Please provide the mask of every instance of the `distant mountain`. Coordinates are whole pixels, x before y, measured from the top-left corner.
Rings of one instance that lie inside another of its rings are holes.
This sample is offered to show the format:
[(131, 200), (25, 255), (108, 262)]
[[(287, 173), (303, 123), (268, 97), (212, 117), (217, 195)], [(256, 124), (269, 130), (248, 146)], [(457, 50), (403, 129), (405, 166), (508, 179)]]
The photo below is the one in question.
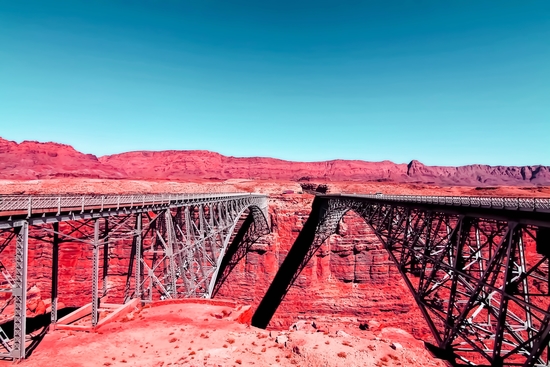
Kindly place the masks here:
[(415, 160), (407, 164), (396, 164), (390, 161), (370, 162), (355, 160), (335, 160), (319, 162), (295, 162), (269, 158), (252, 157), (246, 158), (229, 157), (209, 151), (138, 151), (100, 157), (81, 153), (68, 145), (25, 141), (20, 144), (0, 138), (0, 179), (40, 179), (62, 177), (80, 177), (114, 179), (167, 180), (222, 180), (234, 178), (272, 180), (355, 181), (380, 181), (402, 183), (428, 183), (440, 185), (491, 186), (502, 185), (550, 185), (550, 166), (503, 166), (471, 165), (455, 167), (427, 166)]
[(100, 162), (96, 156), (79, 152), (70, 146), (51, 142), (45, 143), (30, 141), (25, 141), (19, 144), (0, 138), (0, 178), (7, 179), (34, 179), (68, 177), (82, 177), (115, 179), (126, 178), (127, 174), (122, 170), (112, 167), (107, 164)]

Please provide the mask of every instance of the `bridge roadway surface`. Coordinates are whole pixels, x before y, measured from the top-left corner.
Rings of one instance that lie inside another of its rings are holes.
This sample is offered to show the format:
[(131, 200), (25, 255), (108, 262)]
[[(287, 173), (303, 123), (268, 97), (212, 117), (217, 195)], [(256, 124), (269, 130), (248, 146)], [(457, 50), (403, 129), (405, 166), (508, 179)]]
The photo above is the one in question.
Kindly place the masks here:
[(215, 203), (223, 201), (247, 198), (265, 198), (265, 195), (249, 193), (178, 193), (174, 194), (93, 195), (0, 195), (0, 229), (19, 226), (24, 222), (34, 225), (72, 220), (112, 216), (129, 213), (141, 213), (152, 210), (181, 207), (186, 205)]
[(363, 200), (376, 203), (381, 203), (398, 204), (399, 206), (413, 208), (421, 208), (434, 211), (438, 210), (463, 215), (484, 217), (498, 219), (504, 218), (505, 219), (517, 218), (517, 220), (532, 223), (533, 221), (548, 224), (550, 223), (548, 220), (550, 212), (550, 198), (514, 197), (457, 196), (430, 196), (408, 195), (372, 195), (350, 194), (347, 193), (343, 194), (321, 194), (317, 196), (328, 200), (344, 198), (359, 200)]

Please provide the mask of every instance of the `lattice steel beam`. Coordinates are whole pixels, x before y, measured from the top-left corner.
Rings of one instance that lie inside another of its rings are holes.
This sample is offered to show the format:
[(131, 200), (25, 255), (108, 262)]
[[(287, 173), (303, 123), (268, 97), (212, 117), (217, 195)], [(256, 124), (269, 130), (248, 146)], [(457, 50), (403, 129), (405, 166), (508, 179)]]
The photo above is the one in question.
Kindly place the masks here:
[(14, 284), (12, 292), (14, 299), (14, 328), (13, 347), (11, 354), (14, 359), (21, 359), (25, 358), (25, 351), (26, 347), (25, 343), (26, 329), (26, 303), (27, 283), (28, 249), (28, 230), (29, 228), (27, 223), (23, 223), (22, 227), (16, 228), (16, 242), (15, 265), (15, 271)]

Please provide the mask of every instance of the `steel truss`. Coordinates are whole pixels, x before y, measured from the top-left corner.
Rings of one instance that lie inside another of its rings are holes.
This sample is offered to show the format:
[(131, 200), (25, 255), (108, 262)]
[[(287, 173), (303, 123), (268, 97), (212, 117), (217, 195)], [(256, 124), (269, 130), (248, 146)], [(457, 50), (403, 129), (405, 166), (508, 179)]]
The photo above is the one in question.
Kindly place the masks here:
[(550, 249), (550, 218), (546, 212), (534, 217), (518, 216), (516, 211), (472, 211), (443, 206), (427, 206), (420, 203), (401, 202), (396, 198), (337, 196), (316, 197), (309, 218), (253, 317), (253, 326), (265, 327), (280, 302), (309, 260), (328, 237), (336, 232), (338, 224), (345, 213), (351, 210), (359, 214), (374, 231), (396, 264), (430, 328), (439, 347), (454, 364), (497, 366), (547, 366), (549, 361), (550, 319), (549, 259)]
[[(55, 328), (57, 316), (59, 249), (66, 242), (79, 242), (88, 245), (93, 254), (91, 274), (92, 286), (92, 326), (98, 325), (101, 299), (109, 293), (108, 272), (110, 252), (115, 246), (127, 246), (131, 248), (126, 283), (123, 297), (125, 303), (136, 297), (148, 302), (158, 299), (168, 299), (192, 297), (211, 298), (221, 265), (229, 243), (235, 236), (235, 229), (244, 222), (252, 224), (253, 236), (259, 237), (269, 232), (266, 196), (249, 194), (172, 194), (114, 197), (110, 196), (77, 198), (73, 197), (50, 198), (44, 197), (30, 199), (21, 197), (0, 198), (0, 206), (7, 206), (10, 212), (0, 213), (0, 255), (6, 248), (14, 247), (14, 258), (3, 255), (0, 259), (0, 292), (10, 295), (0, 308), (0, 314), (8, 305), (13, 305), (14, 321), (13, 339), (0, 329), (0, 358), (19, 359), (25, 358), (28, 344), (34, 337), (26, 333), (26, 302), (29, 240), (52, 245), (52, 299), (51, 326)], [(30, 202), (38, 204), (39, 211), (32, 207), (27, 208), (22, 216), (20, 212), (22, 205)]]

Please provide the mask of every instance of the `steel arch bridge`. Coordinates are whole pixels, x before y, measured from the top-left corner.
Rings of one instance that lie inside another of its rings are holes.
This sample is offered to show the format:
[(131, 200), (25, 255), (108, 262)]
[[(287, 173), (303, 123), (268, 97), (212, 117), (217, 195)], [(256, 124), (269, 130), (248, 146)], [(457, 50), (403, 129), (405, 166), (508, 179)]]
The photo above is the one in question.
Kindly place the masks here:
[[(71, 196), (0, 196), (0, 292), (10, 295), (0, 312), (11, 302), (13, 306), (13, 337), (9, 337), (0, 327), (0, 358), (21, 359), (27, 356), (26, 351), (32, 343), (33, 336), (26, 333), (26, 311), (27, 307), (29, 239), (52, 248), (51, 293), (51, 323), (54, 327), (58, 321), (59, 246), (63, 242), (78, 242), (89, 246), (93, 254), (91, 273), (92, 293), (90, 307), (92, 327), (98, 325), (100, 301), (108, 292), (109, 248), (127, 243), (131, 243), (131, 254), (128, 266), (128, 275), (124, 292), (125, 303), (138, 299), (148, 302), (158, 299), (197, 297), (210, 298), (229, 260), (224, 258), (229, 245), (239, 232), (245, 231), (257, 238), (268, 233), (267, 196), (247, 193), (218, 193), (214, 194), (170, 194)], [(5, 255), (12, 249), (13, 257)], [(235, 231), (244, 225), (247, 229)], [(102, 277), (102, 290), (98, 289)], [(100, 267), (104, 271), (100, 278)]]
[(323, 242), (336, 231), (342, 216), (349, 211), (355, 211), (372, 228), (397, 266), (429, 326), (439, 347), (449, 360), (456, 364), (496, 366), (547, 366), (549, 361), (550, 321), (549, 255), (550, 251), (550, 199), (363, 195), (320, 195), (315, 198), (310, 215), (255, 313), (251, 323), (255, 326), (265, 328), (286, 294), (302, 270)]

